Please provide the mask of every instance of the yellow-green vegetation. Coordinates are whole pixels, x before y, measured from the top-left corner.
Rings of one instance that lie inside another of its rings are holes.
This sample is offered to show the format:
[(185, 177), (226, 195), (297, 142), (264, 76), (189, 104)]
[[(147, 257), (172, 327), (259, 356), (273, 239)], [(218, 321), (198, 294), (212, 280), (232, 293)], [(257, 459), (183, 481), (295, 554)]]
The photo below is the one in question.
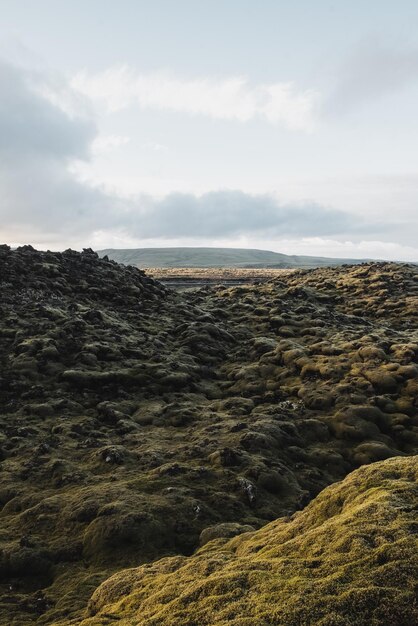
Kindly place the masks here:
[(92, 251), (38, 252), (27, 245), (14, 251), (0, 245), (0, 624), (22, 626), (32, 624), (79, 623), (84, 617), (88, 601), (97, 586), (114, 573), (168, 557), (185, 558), (215, 538), (221, 540), (255, 529), (302, 509), (324, 489), (362, 465), (398, 457), (408, 459), (418, 452), (418, 281), (417, 266), (381, 263), (284, 273), (271, 281), (230, 288), (222, 285), (182, 294), (169, 290), (140, 271), (99, 257)]
[(418, 501), (418, 456), (401, 459), (392, 459), (356, 470), (343, 481), (327, 488), (303, 511), (271, 523), (258, 531), (243, 534), (231, 540), (216, 539), (189, 558), (174, 557), (118, 573), (102, 584), (94, 593), (89, 603), (88, 611), (91, 616), (80, 623), (84, 626), (111, 624), (114, 617), (119, 625), (156, 626), (239, 626), (266, 625), (374, 626), (383, 625), (404, 626), (418, 623), (418, 606), (416, 592), (418, 573), (417, 505)]
[(219, 285), (230, 286), (259, 283), (260, 284), (266, 282), (277, 277), (281, 277), (294, 271), (293, 269), (275, 268), (267, 268), (217, 267), (150, 267), (146, 269), (148, 275), (160, 281), (169, 288), (181, 291), (192, 289), (201, 289), (207, 286), (215, 286)]
[(192, 268), (166, 268), (157, 267), (153, 268), (147, 268), (147, 274), (158, 280), (164, 281), (188, 279), (192, 280), (211, 281), (225, 282), (226, 284), (230, 281), (246, 281), (250, 282), (259, 281), (266, 281), (274, 278), (281, 277), (290, 273), (295, 270), (289, 269), (281, 269), (273, 268), (269, 269), (263, 268), (235, 268), (227, 267), (205, 268), (194, 267)]

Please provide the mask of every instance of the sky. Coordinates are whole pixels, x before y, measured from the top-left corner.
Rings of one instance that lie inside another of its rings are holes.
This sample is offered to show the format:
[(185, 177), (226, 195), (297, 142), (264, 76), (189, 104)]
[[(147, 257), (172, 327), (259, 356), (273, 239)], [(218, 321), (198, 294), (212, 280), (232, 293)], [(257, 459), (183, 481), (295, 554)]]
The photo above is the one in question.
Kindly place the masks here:
[(40, 249), (125, 248), (171, 246), (206, 246), (266, 249), (291, 254), (418, 261), (418, 3), (414, 0), (333, 0), (70, 0), (0, 0), (0, 241), (13, 245), (31, 244)]

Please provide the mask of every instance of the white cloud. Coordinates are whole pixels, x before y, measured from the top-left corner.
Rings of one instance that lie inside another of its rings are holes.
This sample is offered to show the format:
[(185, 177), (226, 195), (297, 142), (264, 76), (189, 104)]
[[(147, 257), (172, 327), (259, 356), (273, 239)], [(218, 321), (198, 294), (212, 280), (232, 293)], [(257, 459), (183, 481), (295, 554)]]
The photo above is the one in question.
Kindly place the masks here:
[(155, 152), (168, 152), (169, 150), (168, 146), (165, 145), (157, 142), (148, 142), (142, 145), (146, 149), (151, 150)]
[(65, 237), (69, 239), (88, 237), (99, 230), (111, 233), (125, 233), (141, 239), (233, 236), (254, 232), (273, 235), (300, 233), (309, 236), (333, 234), (353, 230), (349, 217), (345, 214), (312, 202), (300, 204), (282, 204), (269, 195), (249, 195), (241, 191), (223, 190), (200, 195), (172, 193), (160, 199), (143, 194), (131, 199), (125, 199), (102, 188), (94, 187), (77, 174), (76, 164), (89, 158), (91, 149), (104, 150), (123, 145), (127, 138), (119, 135), (98, 136), (93, 122), (70, 114), (44, 93), (42, 88), (48, 81), (48, 77), (5, 63), (0, 63), (0, 91), (5, 95), (0, 101), (0, 194), (2, 201), (0, 208), (0, 221), (5, 224), (11, 241)]
[(129, 143), (130, 139), (129, 137), (117, 135), (99, 135), (92, 141), (91, 148), (93, 155), (101, 155), (112, 151), (120, 147)]
[(167, 73), (160, 72), (144, 74), (128, 66), (119, 66), (94, 74), (83, 71), (74, 76), (71, 82), (73, 88), (91, 99), (105, 106), (108, 112), (115, 112), (134, 105), (144, 109), (168, 110), (195, 115), (204, 115), (215, 119), (245, 122), (256, 119), (261, 119), (271, 124), (281, 125), (291, 130), (310, 132), (314, 129), (316, 109), (319, 98), (318, 92), (311, 90), (299, 90), (290, 82), (251, 85), (246, 77), (232, 77), (220, 79), (206, 77), (193, 79), (180, 78)]
[(333, 203), (282, 199), (272, 194), (252, 194), (226, 189), (204, 193), (169, 193), (160, 199), (143, 193), (131, 198), (125, 198), (83, 178), (75, 167), (90, 158), (92, 145), (106, 150), (126, 144), (126, 137), (113, 134), (98, 136), (94, 120), (84, 117), (84, 106), (80, 115), (64, 110), (60, 103), (46, 94), (42, 86), (57, 83), (48, 76), (0, 61), (0, 137), (0, 220), (5, 240), (14, 243), (30, 243), (43, 247), (83, 247), (93, 241), (105, 247), (107, 241), (131, 241), (138, 246), (170, 242), (174, 245), (214, 245), (222, 239), (225, 244), (264, 248), (300, 253), (305, 244), (307, 253), (341, 256), (375, 256), (398, 258), (418, 258), (408, 240), (413, 228), (395, 215), (390, 225), (386, 219), (379, 225), (332, 208)]

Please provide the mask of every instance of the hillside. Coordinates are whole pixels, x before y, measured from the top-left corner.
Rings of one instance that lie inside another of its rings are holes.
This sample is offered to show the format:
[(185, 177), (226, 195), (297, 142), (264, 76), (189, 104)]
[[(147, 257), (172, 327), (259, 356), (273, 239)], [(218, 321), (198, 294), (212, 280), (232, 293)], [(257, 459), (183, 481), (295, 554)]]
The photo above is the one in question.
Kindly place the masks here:
[(319, 267), (352, 263), (362, 263), (360, 259), (331, 259), (333, 258), (288, 255), (262, 250), (223, 248), (186, 247), (184, 248), (153, 248), (131, 249), (107, 249), (98, 251), (99, 256), (106, 256), (120, 263), (133, 265), (142, 268), (155, 268), (159, 267), (170, 268), (174, 267), (179, 268), (194, 267), (198, 268), (209, 267), (262, 268), (302, 268)]
[[(409, 483), (418, 450), (418, 267), (384, 263), (294, 271), (260, 285), (208, 288), (184, 294), (169, 290), (137, 269), (100, 258), (92, 251), (39, 252), (27, 245), (14, 251), (0, 245), (0, 457), (2, 482), (0, 492), (0, 624), (79, 624), (90, 618), (94, 624), (121, 623), (156, 623), (157, 617), (140, 600), (144, 593), (136, 568), (157, 561), (154, 572), (177, 571), (160, 592), (158, 576), (146, 593), (167, 603), (170, 591), (184, 599), (170, 614), (161, 624), (182, 624), (191, 602), (202, 612), (199, 576), (214, 584), (213, 567), (221, 573), (207, 610), (218, 625), (230, 610), (237, 626), (254, 624), (255, 597), (231, 596), (228, 577), (238, 582), (236, 568), (242, 564), (244, 590), (253, 568), (252, 540), (261, 553), (263, 580), (253, 580), (261, 612), (281, 588), (268, 558), (283, 559), (284, 577), (304, 593), (306, 612), (333, 593), (332, 580), (344, 570), (349, 585), (340, 598), (357, 597), (361, 607), (371, 605), (371, 625), (378, 596), (385, 608), (396, 592), (407, 608), (398, 615), (410, 618), (409, 582), (413, 565), (409, 550), (413, 535), (408, 512), (415, 494)], [(324, 511), (342, 552), (316, 563), (315, 550), (323, 550), (324, 537), (309, 530), (331, 494), (336, 507)], [(287, 542), (289, 553), (281, 552), (271, 532), (276, 528), (300, 533), (300, 544)], [(342, 491), (320, 492), (363, 465), (389, 459), (386, 464), (351, 476)], [(370, 506), (360, 511), (348, 491), (360, 483)], [(310, 595), (305, 587), (306, 567), (324, 582)], [(387, 509), (388, 524), (376, 526), (370, 547), (366, 512), (372, 524)], [(339, 542), (347, 527), (358, 523), (365, 531), (356, 530), (349, 546)], [(353, 624), (341, 609), (333, 622), (321, 617), (322, 626)], [(389, 591), (376, 592), (380, 574), (392, 576)], [(353, 592), (350, 580), (365, 581), (369, 574), (377, 582)], [(205, 551), (186, 559), (213, 538), (214, 562)], [(359, 555), (346, 570), (339, 560), (347, 552)], [(306, 551), (306, 563), (293, 563), (292, 549)], [(253, 533), (273, 521), (257, 535), (245, 535), (224, 546), (224, 540), (243, 533)], [(182, 592), (185, 579), (190, 580), (190, 595)], [(392, 531), (393, 552), (385, 548)], [(271, 585), (274, 595), (259, 597)], [(299, 623), (310, 623), (302, 611)], [(281, 624), (279, 616), (265, 624)], [(134, 568), (132, 578), (124, 570)]]

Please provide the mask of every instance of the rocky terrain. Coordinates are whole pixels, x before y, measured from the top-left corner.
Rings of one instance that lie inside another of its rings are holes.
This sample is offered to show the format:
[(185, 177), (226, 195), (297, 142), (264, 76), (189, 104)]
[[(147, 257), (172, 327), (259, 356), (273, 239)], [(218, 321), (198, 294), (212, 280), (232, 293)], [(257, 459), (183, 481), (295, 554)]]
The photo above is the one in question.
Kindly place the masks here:
[[(210, 287), (184, 294), (169, 290), (134, 267), (122, 266), (91, 251), (38, 252), (27, 246), (12, 251), (5, 245), (0, 248), (0, 509), (0, 624), (143, 624), (182, 625), (319, 624), (323, 626), (362, 624), (403, 624), (416, 622), (411, 587), (415, 565), (413, 509), (418, 499), (413, 481), (418, 447), (418, 267), (386, 263), (296, 271), (257, 285)], [(344, 482), (322, 490), (356, 470)]]

